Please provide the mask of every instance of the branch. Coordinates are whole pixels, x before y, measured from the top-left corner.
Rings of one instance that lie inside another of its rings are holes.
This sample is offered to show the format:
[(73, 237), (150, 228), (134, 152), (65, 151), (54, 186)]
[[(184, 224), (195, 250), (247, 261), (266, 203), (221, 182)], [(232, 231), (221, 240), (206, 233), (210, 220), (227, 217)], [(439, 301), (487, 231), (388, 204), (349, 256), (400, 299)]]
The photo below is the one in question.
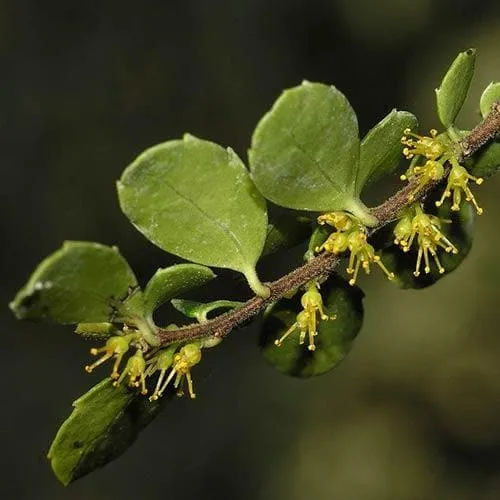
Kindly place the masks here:
[[(174, 330), (158, 329), (156, 333), (162, 344), (191, 340), (208, 336), (225, 337), (236, 327), (263, 310), (266, 306), (279, 299), (289, 292), (294, 290), (314, 279), (328, 276), (338, 265), (340, 258), (336, 255), (324, 252), (307, 263), (275, 281), (266, 284), (270, 290), (270, 296), (266, 299), (258, 296), (254, 296), (238, 308), (217, 317), (204, 323), (190, 325)], [(409, 194), (416, 188), (416, 182), (411, 182), (381, 204), (370, 211), (378, 219), (379, 223), (371, 232), (371, 234), (396, 219), (402, 210), (408, 206), (422, 199), (439, 184), (439, 181), (430, 183), (423, 188), (410, 203)], [(483, 146), (494, 139), (500, 132), (500, 101), (493, 104), (491, 111), (488, 116), (465, 137), (460, 143), (462, 152), (459, 158), (460, 163), (472, 156)]]

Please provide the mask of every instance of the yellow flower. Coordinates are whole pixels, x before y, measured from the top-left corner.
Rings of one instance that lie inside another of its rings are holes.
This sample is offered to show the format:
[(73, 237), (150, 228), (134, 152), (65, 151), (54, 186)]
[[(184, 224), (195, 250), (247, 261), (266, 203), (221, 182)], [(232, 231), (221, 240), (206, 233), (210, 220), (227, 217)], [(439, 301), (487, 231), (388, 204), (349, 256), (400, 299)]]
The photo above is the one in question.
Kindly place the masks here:
[(137, 349), (136, 353), (128, 359), (125, 369), (117, 380), (112, 384), (117, 388), (128, 375), (129, 379), (128, 385), (132, 387), (141, 387), (141, 394), (146, 395), (147, 391), (145, 383), (145, 373), (146, 363), (141, 349)]
[(452, 167), (448, 176), (447, 185), (440, 200), (436, 202), (436, 206), (441, 206), (445, 199), (450, 197), (453, 192), (453, 203), (450, 210), (459, 211), (462, 197), (462, 191), (464, 192), (466, 201), (471, 202), (480, 216), (483, 212), (483, 208), (479, 207), (473, 194), (468, 185), (470, 179), (478, 185), (483, 184), (483, 179), (475, 177), (468, 173), (466, 169), (457, 162), (450, 159)]
[(410, 167), (405, 174), (401, 175), (401, 180), (412, 180), (413, 178), (417, 179), (417, 184), (408, 197), (409, 202), (413, 200), (418, 192), (429, 183), (431, 182), (440, 180), (444, 175), (445, 171), (444, 167), (442, 163), (434, 160), (428, 160), (423, 166), (410, 166)]
[(337, 254), (344, 252), (348, 247), (348, 237), (347, 233), (341, 232), (333, 232), (323, 244), (315, 249), (316, 252), (321, 252), (319, 251), (325, 250), (330, 253)]
[[(408, 159), (413, 159), (412, 163), (405, 174), (401, 175), (401, 180), (406, 180), (410, 181), (414, 179), (417, 181), (415, 187), (408, 196), (408, 200), (412, 201), (418, 192), (430, 182), (437, 181), (443, 177), (445, 172), (444, 165), (451, 153), (450, 149), (436, 138), (437, 133), (434, 129), (430, 131), (430, 136), (422, 136), (412, 133), (409, 129), (405, 129), (401, 142), (406, 146), (403, 150), (404, 156)], [(415, 163), (421, 155), (426, 158), (426, 162), (422, 165), (416, 165)]]
[(436, 251), (439, 247), (443, 249), (447, 252), (458, 253), (458, 250), (451, 242), (441, 231), (441, 221), (437, 216), (425, 214), (421, 204), (414, 206), (415, 214), (412, 218), (408, 212), (394, 228), (395, 242), (402, 248), (404, 252), (408, 252), (416, 238), (418, 249), (417, 261), (414, 275), (419, 277), (422, 261), (422, 257), (425, 264), (424, 270), (427, 275), (430, 271), (430, 264), (429, 253), (433, 258), (441, 275), (445, 270), (441, 264)]
[(442, 156), (446, 151), (445, 145), (439, 141), (436, 137), (438, 133), (435, 129), (430, 129), (430, 136), (421, 136), (412, 132), (409, 128), (404, 130), (404, 134), (401, 140), (402, 144), (406, 146), (403, 150), (403, 154), (407, 159), (411, 159), (416, 156), (423, 156), (430, 160), (436, 160)]
[(351, 229), (354, 225), (352, 217), (346, 213), (342, 211), (335, 211), (320, 215), (317, 220), (320, 225), (324, 225), (327, 224), (334, 227), (339, 231), (346, 231)]
[(93, 348), (89, 351), (94, 356), (101, 353), (105, 354), (95, 362), (93, 364), (85, 366), (85, 370), (90, 373), (97, 367), (114, 356), (115, 360), (111, 376), (112, 379), (116, 379), (120, 376), (118, 370), (124, 354), (128, 351), (130, 342), (138, 338), (138, 334), (127, 334), (129, 335), (115, 336), (108, 339), (104, 347), (98, 348)]
[[(193, 385), (190, 369), (201, 361), (201, 347), (196, 343), (185, 344), (174, 356), (171, 363), (172, 367), (170, 372), (167, 378), (161, 386), (164, 377), (164, 373), (160, 372), (161, 377), (150, 400), (156, 400), (163, 395), (163, 393), (168, 385), (175, 376), (174, 386), (178, 391), (177, 393), (180, 397), (183, 393), (180, 387), (183, 377), (187, 380), (189, 396), (194, 399), (196, 396), (193, 389)], [(166, 354), (162, 366), (166, 366), (166, 371), (169, 360)]]
[(348, 262), (347, 273), (353, 275), (349, 282), (350, 285), (355, 285), (360, 267), (364, 269), (368, 275), (370, 272), (370, 264), (373, 263), (377, 264), (382, 270), (389, 280), (393, 280), (395, 276), (394, 273), (390, 272), (381, 261), (380, 256), (376, 255), (373, 246), (368, 243), (366, 233), (361, 230), (355, 230), (349, 234), (349, 243), (348, 247), (350, 251), (349, 264)]
[(299, 330), (299, 344), (304, 344), (306, 335), (308, 335), (308, 350), (313, 351), (316, 349), (314, 338), (317, 334), (318, 314), (320, 320), (336, 319), (336, 315), (328, 316), (324, 311), (322, 298), (317, 288), (317, 284), (310, 284), (307, 290), (301, 297), (301, 303), (303, 310), (298, 313), (295, 321), (292, 325), (279, 339), (275, 340), (276, 346), (281, 346), (284, 340), (295, 331)]

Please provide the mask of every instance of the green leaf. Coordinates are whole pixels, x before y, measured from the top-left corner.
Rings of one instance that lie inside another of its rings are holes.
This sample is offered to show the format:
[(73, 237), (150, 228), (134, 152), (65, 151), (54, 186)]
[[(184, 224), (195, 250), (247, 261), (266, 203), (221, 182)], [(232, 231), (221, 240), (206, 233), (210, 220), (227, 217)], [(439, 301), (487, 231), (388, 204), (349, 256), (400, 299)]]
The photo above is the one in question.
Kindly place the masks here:
[[(446, 223), (442, 224), (441, 230), (445, 235), (459, 250), (458, 254), (447, 253), (443, 250), (438, 249), (438, 257), (446, 272), (440, 275), (436, 267), (432, 262), (430, 274), (426, 274), (422, 271), (419, 277), (415, 277), (413, 273), (415, 269), (417, 257), (417, 247), (415, 243), (410, 251), (405, 253), (393, 243), (381, 252), (383, 263), (396, 274), (394, 282), (403, 289), (418, 289), (427, 287), (435, 283), (453, 271), (461, 264), (468, 254), (472, 246), (475, 212), (470, 204), (463, 202), (459, 212), (450, 211), (451, 202), (449, 201), (438, 209), (432, 206), (436, 197), (429, 201), (429, 211), (434, 213), (444, 220), (452, 220), (450, 224)], [(388, 235), (392, 243), (394, 236), (391, 231)]]
[(481, 96), (480, 101), (480, 109), (482, 117), (484, 118), (488, 115), (491, 110), (492, 105), (496, 102), (500, 102), (500, 82), (491, 82), (486, 88)]
[(261, 120), (254, 131), (249, 157), (253, 180), (264, 196), (276, 204), (288, 208), (312, 211), (354, 210), (369, 218), (365, 207), (361, 205), (357, 197), (356, 184), (359, 156), (359, 143), (357, 119), (355, 113), (344, 95), (334, 87), (318, 83), (305, 82), (301, 85), (284, 91), (267, 114)]
[(304, 256), (304, 260), (307, 262), (313, 259), (316, 255), (316, 249), (322, 245), (329, 237), (333, 230), (331, 226), (325, 226), (321, 225), (316, 227), (311, 236), (308, 243), (308, 248)]
[(403, 147), (401, 140), (404, 130), (408, 128), (414, 131), (418, 128), (418, 122), (415, 116), (409, 112), (403, 111), (392, 110), (387, 116), (370, 130), (361, 142), (360, 153), (360, 163), (357, 181), (358, 191), (360, 191), (367, 185), (374, 182), (384, 176), (393, 172), (401, 162)]
[(61, 323), (105, 322), (111, 319), (122, 301), (126, 299), (132, 289), (137, 286), (136, 278), (125, 260), (115, 247), (109, 247), (95, 243), (70, 241), (65, 243), (61, 248), (41, 262), (25, 285), (10, 304), (10, 307), (18, 319), (45, 320)]
[(199, 302), (181, 299), (174, 299), (170, 301), (176, 309), (187, 317), (195, 319), (201, 323), (208, 321), (208, 314), (214, 310), (223, 309), (233, 309), (242, 305), (242, 302), (225, 300), (220, 300), (208, 303), (201, 303)]
[(260, 283), (255, 275), (255, 266), (264, 245), (267, 227), (266, 203), (253, 184), (243, 163), (231, 149), (225, 149), (213, 143), (185, 135), (183, 139), (166, 142), (145, 151), (125, 170), (118, 184), (118, 193), (122, 210), (135, 226), (153, 243), (172, 254), (203, 265), (227, 268), (242, 272), (258, 288)]
[(264, 357), (267, 361), (281, 372), (296, 377), (309, 377), (322, 374), (336, 367), (351, 349), (353, 342), (362, 326), (363, 312), (362, 301), (364, 294), (357, 286), (351, 287), (341, 278), (335, 275), (322, 285), (321, 292), (327, 314), (336, 314), (338, 319), (321, 321), (318, 326), (318, 334), (315, 338), (316, 351), (309, 351), (305, 344), (299, 345), (299, 335), (297, 331), (288, 337), (280, 347), (276, 346), (274, 342), (296, 321), (296, 315), (301, 311), (300, 294), (291, 299), (282, 299), (266, 312), (260, 342)]
[(179, 264), (170, 267), (158, 270), (149, 281), (144, 292), (144, 310), (146, 314), (150, 314), (164, 303), (172, 299), (180, 296), (195, 288), (200, 287), (217, 276), (208, 268), (204, 266), (195, 264)]
[(266, 241), (261, 255), (264, 256), (277, 252), (277, 251), (290, 248), (305, 241), (311, 233), (311, 220), (301, 216), (292, 211), (273, 206), (273, 210), (269, 212), (269, 220)]
[(467, 51), (459, 53), (447, 72), (442, 81), (440, 87), (436, 89), (437, 107), (438, 116), (442, 124), (447, 128), (451, 127), (454, 123), (457, 116), (462, 107), (467, 95), (474, 71), (476, 49), (468, 49)]
[(500, 141), (497, 140), (487, 145), (474, 155), (472, 162), (467, 162), (467, 167), (471, 174), (478, 177), (486, 178), (496, 173), (500, 168)]
[(110, 380), (105, 379), (73, 403), (74, 409), (72, 413), (60, 428), (51, 446), (47, 456), (51, 463), (52, 469), (59, 480), (66, 485), (115, 459), (133, 444), (139, 432), (156, 417), (163, 405), (157, 402), (151, 402), (146, 398), (122, 386), (117, 388), (113, 387)]
[(89, 338), (104, 339), (108, 338), (114, 335), (119, 335), (120, 331), (114, 324), (105, 322), (100, 323), (79, 323), (74, 331), (79, 335)]

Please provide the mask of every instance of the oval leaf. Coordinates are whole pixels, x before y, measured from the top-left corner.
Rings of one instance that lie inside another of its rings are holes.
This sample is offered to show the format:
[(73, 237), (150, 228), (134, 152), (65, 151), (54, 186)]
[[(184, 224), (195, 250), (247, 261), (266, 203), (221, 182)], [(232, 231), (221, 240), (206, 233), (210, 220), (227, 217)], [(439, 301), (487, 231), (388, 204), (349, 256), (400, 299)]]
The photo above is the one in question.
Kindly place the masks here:
[(208, 303), (202, 303), (194, 301), (179, 299), (173, 299), (171, 302), (175, 309), (176, 309), (187, 317), (195, 319), (201, 323), (208, 321), (208, 314), (213, 311), (220, 309), (233, 309), (242, 305), (242, 302), (225, 300), (220, 300)]
[(484, 118), (488, 115), (491, 110), (492, 105), (496, 102), (500, 102), (500, 82), (491, 82), (486, 88), (481, 96), (480, 101), (480, 109), (482, 117)]
[(442, 81), (440, 87), (436, 89), (437, 107), (438, 116), (442, 124), (447, 128), (453, 125), (458, 114), (462, 107), (467, 95), (474, 71), (475, 59), (476, 53), (475, 49), (468, 49), (467, 51), (459, 53), (447, 72)]
[(351, 349), (353, 341), (356, 337), (362, 325), (363, 313), (362, 301), (364, 294), (358, 287), (349, 286), (344, 280), (337, 276), (333, 276), (321, 286), (321, 291), (327, 314), (336, 314), (338, 319), (321, 321), (318, 326), (318, 334), (315, 338), (316, 351), (309, 351), (305, 344), (299, 345), (299, 333), (295, 332), (286, 339), (280, 347), (276, 346), (274, 342), (295, 322), (296, 316), (301, 309), (299, 293), (292, 299), (282, 299), (266, 312), (260, 343), (264, 357), (267, 361), (281, 372), (295, 377), (309, 377), (322, 374), (336, 367)]
[(181, 264), (162, 269), (160, 269), (155, 273), (146, 286), (143, 296), (144, 302), (144, 310), (146, 314), (150, 314), (164, 303), (174, 298), (181, 296), (194, 288), (199, 287), (216, 277), (216, 275), (208, 268), (204, 266), (195, 264)]
[(401, 161), (402, 157), (403, 145), (401, 142), (404, 130), (408, 128), (415, 131), (418, 127), (418, 122), (415, 116), (409, 112), (393, 110), (380, 122), (371, 129), (364, 138), (361, 143), (360, 150), (360, 163), (357, 181), (357, 189), (358, 193), (367, 185), (374, 182), (383, 176), (391, 173), (397, 168)]
[(261, 120), (254, 131), (249, 157), (252, 176), (258, 188), (265, 197), (277, 204), (288, 208), (317, 211), (346, 209), (355, 192), (355, 182), (359, 157), (358, 125), (355, 113), (344, 95), (334, 87), (318, 83), (305, 82), (300, 86), (284, 91), (270, 110)]
[[(451, 223), (443, 223), (441, 229), (444, 234), (459, 250), (458, 254), (447, 253), (443, 250), (438, 250), (438, 257), (445, 270), (444, 274), (439, 273), (433, 262), (431, 266), (431, 271), (428, 275), (422, 271), (419, 277), (415, 277), (413, 273), (415, 269), (417, 257), (417, 248), (415, 243), (409, 252), (405, 253), (398, 247), (392, 244), (382, 252), (382, 259), (385, 265), (394, 272), (396, 276), (394, 282), (403, 289), (420, 289), (432, 285), (453, 271), (461, 264), (468, 254), (471, 248), (475, 213), (470, 204), (462, 203), (459, 213), (450, 210), (451, 201), (432, 212), (445, 220), (451, 220)], [(394, 238), (392, 231), (388, 235), (392, 243)]]
[(304, 242), (310, 234), (312, 229), (311, 220), (300, 216), (295, 212), (273, 206), (273, 210), (269, 212), (269, 220), (266, 239), (262, 254), (264, 256), (274, 253), (280, 250), (287, 249)]
[(155, 418), (164, 404), (151, 401), (124, 387), (114, 388), (109, 379), (101, 382), (73, 403), (74, 409), (72, 413), (60, 428), (47, 455), (56, 476), (64, 485), (68, 484), (115, 459), (133, 444), (139, 432)]
[(121, 302), (126, 299), (132, 289), (137, 287), (137, 281), (128, 264), (115, 247), (110, 247), (94, 243), (69, 241), (39, 264), (27, 283), (18, 293), (9, 306), (19, 319), (46, 320), (59, 323), (104, 322), (109, 321), (114, 315)]
[(472, 162), (468, 162), (468, 168), (471, 174), (478, 177), (486, 178), (496, 173), (500, 167), (500, 141), (497, 140), (489, 144), (480, 150), (473, 158)]
[(187, 135), (181, 140), (170, 141), (147, 150), (142, 154), (126, 169), (118, 183), (118, 193), (122, 210), (135, 226), (152, 242), (161, 248), (175, 255), (200, 264), (236, 270), (246, 274), (251, 274), (261, 253), (266, 236), (267, 220), (265, 201), (253, 184), (244, 165), (232, 150), (223, 148), (213, 143)]

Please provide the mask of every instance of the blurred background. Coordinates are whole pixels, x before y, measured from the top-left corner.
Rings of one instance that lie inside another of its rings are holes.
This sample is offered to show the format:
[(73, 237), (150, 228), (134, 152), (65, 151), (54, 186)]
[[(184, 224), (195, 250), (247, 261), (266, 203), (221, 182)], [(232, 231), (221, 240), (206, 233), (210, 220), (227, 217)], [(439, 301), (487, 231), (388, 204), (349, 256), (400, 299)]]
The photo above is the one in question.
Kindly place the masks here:
[[(106, 370), (89, 376), (84, 371), (90, 345), (65, 327), (16, 322), (6, 306), (37, 263), (66, 239), (87, 240), (119, 245), (143, 284), (158, 267), (174, 261), (136, 232), (119, 210), (114, 185), (126, 165), (147, 146), (189, 133), (231, 146), (245, 159), (253, 127), (283, 89), (298, 84), (303, 79), (333, 83), (346, 94), (358, 114), (362, 134), (394, 107), (411, 111), (419, 117), (422, 131), (438, 125), (434, 109), (434, 89), (457, 52), (472, 46), (479, 50), (476, 77), (459, 124), (469, 128), (477, 122), (480, 91), (492, 80), (500, 80), (500, 5), (497, 0), (295, 0), (85, 1), (0, 0), (0, 16), (2, 183), (2, 278), (0, 283), (3, 391), (0, 429), (2, 454), (0, 497), (7, 499), (133, 499), (137, 498), (291, 500), (301, 499), (380, 500), (492, 500), (500, 497), (500, 352), (499, 264), (500, 175), (475, 190), (486, 214), (477, 220), (474, 245), (463, 266), (431, 288), (418, 291), (400, 291), (377, 274), (364, 281), (366, 321), (350, 355), (337, 370), (307, 382), (285, 377), (263, 362), (256, 345), (258, 324), (234, 333), (218, 348), (207, 353), (201, 366), (194, 371), (198, 400), (175, 400), (141, 435), (135, 445), (119, 459), (64, 490), (53, 476), (45, 455), (59, 425), (71, 411), (71, 402), (106, 375)], [(207, 296), (248, 297), (243, 282), (222, 271), (220, 284), (199, 293)], [(276, 271), (263, 265), (264, 280)]]

